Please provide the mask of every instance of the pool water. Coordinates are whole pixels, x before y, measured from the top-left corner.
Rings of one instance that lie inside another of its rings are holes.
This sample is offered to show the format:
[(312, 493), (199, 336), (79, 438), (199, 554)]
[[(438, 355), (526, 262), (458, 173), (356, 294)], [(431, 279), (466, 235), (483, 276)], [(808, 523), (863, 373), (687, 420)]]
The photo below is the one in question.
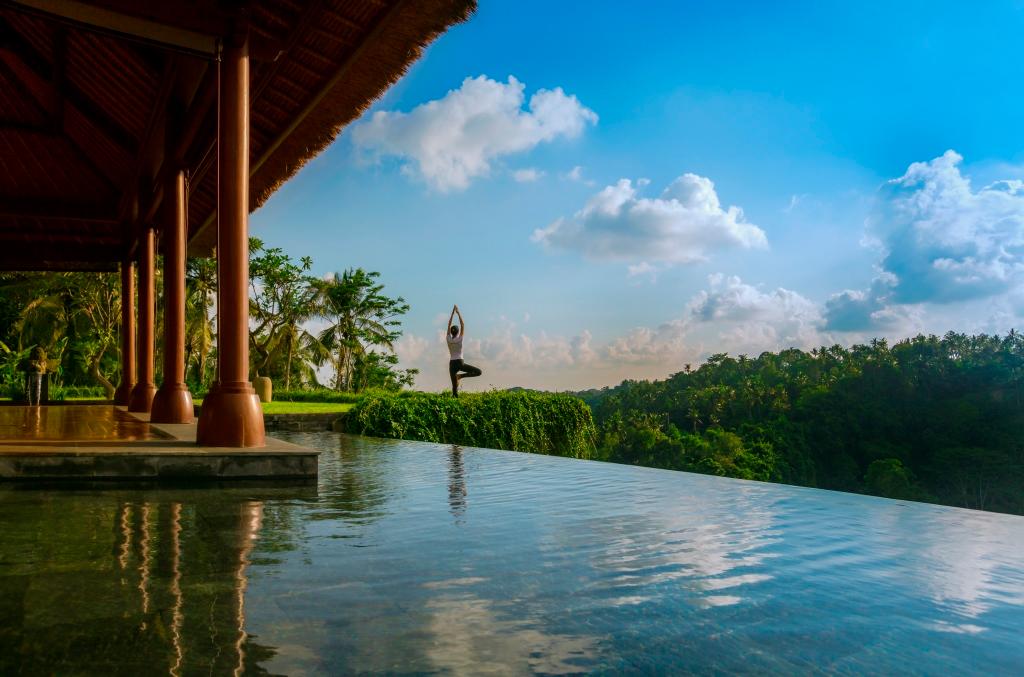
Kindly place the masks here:
[(332, 674), (361, 672), (502, 674), (596, 672), (1015, 674), (1024, 674), (1024, 518), (799, 488), (519, 453), (362, 438), (330, 433), (279, 435), (323, 450), (316, 486), (238, 486), (211, 488), (43, 488), (0, 484), (0, 674), (72, 673), (135, 674)]

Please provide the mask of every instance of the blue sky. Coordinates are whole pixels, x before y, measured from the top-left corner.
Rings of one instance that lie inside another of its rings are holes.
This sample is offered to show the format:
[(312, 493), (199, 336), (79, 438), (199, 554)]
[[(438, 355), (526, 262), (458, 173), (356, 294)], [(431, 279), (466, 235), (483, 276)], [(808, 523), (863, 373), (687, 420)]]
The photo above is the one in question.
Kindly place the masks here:
[(467, 316), (467, 360), (485, 370), (472, 389), (518, 385), (558, 389), (610, 385), (626, 378), (660, 378), (718, 352), (746, 353), (944, 331), (1008, 331), (1024, 311), (1024, 183), (1024, 65), (1016, 48), (1024, 28), (1022, 2), (776, 3), (656, 3), (483, 1), (474, 18), (443, 35), (399, 83), (252, 217), (252, 233), (296, 256), (312, 255), (317, 275), (354, 266), (380, 271), (390, 293), (403, 295), (412, 305), (398, 351), (404, 364), (422, 369), (417, 386), (435, 390), (445, 385), (447, 355), (440, 333), (453, 301)]

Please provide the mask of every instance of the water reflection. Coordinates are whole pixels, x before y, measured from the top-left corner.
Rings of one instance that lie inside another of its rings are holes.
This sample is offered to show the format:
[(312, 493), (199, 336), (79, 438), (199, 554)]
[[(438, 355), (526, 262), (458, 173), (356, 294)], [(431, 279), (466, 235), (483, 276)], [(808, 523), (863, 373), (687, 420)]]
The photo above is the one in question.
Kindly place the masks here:
[(454, 444), (448, 454), (448, 489), (449, 509), (456, 522), (460, 523), (466, 511), (466, 499), (467, 495), (464, 465), (462, 455), (462, 448)]
[(1024, 518), (676, 473), (442, 445), (421, 445), (328, 434), (292, 434), (288, 439), (323, 450), (318, 489), (219, 488), (210, 490), (24, 490), (0, 483), (0, 673), (120, 672), (138, 674), (521, 673), (611, 672), (682, 673), (1019, 673), (1024, 660), (1024, 554)]
[(425, 655), (432, 672), (463, 674), (570, 674), (584, 671), (597, 657), (600, 639), (592, 636), (556, 633), (545, 630), (540, 623), (503, 618), (496, 602), (462, 588), (484, 583), (487, 579), (471, 578), (439, 582), (430, 587), (445, 592), (428, 601), (425, 608), (429, 615), (425, 630), (429, 639), (425, 643)]
[[(131, 495), (65, 491), (42, 502), (25, 500), (33, 494), (22, 491), (0, 493), (5, 500), (0, 515), (0, 531), (8, 536), (0, 541), (0, 673), (59, 673), (88, 671), (148, 674), (240, 674), (259, 671), (258, 664), (271, 658), (275, 651), (246, 633), (246, 595), (250, 555), (261, 531), (263, 500), (249, 500), (250, 491), (215, 490), (216, 501), (194, 500), (200, 492), (135, 492)], [(75, 509), (68, 509), (67, 495), (75, 496)]]

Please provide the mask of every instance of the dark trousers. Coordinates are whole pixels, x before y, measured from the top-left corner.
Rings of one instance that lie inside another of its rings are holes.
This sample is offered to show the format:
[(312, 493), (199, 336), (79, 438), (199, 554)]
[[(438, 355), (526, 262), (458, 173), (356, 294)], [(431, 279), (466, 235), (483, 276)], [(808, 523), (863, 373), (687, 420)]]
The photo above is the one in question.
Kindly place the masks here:
[(449, 369), (451, 379), (453, 395), (458, 395), (458, 384), (459, 378), (476, 377), (482, 375), (482, 371), (477, 367), (467, 364), (461, 359), (450, 360)]

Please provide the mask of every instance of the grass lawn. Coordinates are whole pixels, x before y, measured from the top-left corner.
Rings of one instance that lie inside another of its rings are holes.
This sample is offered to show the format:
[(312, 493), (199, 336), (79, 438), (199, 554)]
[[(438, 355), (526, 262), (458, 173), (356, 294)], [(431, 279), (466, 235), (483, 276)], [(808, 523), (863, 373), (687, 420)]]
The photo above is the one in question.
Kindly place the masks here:
[(354, 405), (354, 403), (308, 402), (298, 402), (275, 401), (268, 403), (262, 403), (263, 412), (266, 414), (290, 414), (313, 413), (339, 413), (349, 411)]

